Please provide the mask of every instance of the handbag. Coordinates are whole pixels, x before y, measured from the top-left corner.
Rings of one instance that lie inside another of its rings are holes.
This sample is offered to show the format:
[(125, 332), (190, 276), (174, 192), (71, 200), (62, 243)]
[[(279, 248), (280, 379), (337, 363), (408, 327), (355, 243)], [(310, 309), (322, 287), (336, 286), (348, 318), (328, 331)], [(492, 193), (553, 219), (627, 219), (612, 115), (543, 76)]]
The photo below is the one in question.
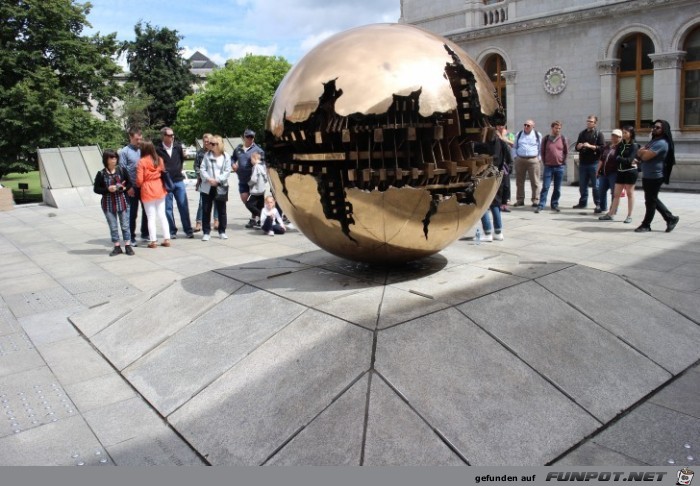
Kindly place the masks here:
[[(219, 181), (219, 184), (210, 188), (210, 196), (213, 200), (218, 201), (228, 201), (228, 195), (229, 187), (227, 183), (225, 184)], [(210, 166), (213, 174), (215, 169), (213, 165), (210, 162)], [(223, 164), (220, 170), (220, 174), (224, 173), (223, 172)]]
[(166, 170), (165, 170), (161, 172), (161, 180), (163, 184), (164, 189), (169, 193), (173, 192), (174, 188), (174, 184), (172, 179), (169, 174)]

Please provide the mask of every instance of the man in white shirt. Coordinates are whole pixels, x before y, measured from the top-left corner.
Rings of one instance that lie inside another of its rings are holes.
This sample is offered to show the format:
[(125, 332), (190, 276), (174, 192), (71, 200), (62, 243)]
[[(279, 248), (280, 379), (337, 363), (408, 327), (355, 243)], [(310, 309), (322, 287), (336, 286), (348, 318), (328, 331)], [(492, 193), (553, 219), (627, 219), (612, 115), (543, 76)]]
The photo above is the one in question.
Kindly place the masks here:
[(533, 120), (527, 120), (524, 124), (523, 130), (517, 133), (513, 147), (514, 152), (516, 157), (514, 162), (516, 177), (516, 202), (514, 206), (524, 206), (525, 192), (524, 187), (526, 175), (530, 180), (532, 195), (532, 207), (538, 207), (541, 187), (541, 169), (540, 154), (541, 134), (535, 130), (535, 124)]

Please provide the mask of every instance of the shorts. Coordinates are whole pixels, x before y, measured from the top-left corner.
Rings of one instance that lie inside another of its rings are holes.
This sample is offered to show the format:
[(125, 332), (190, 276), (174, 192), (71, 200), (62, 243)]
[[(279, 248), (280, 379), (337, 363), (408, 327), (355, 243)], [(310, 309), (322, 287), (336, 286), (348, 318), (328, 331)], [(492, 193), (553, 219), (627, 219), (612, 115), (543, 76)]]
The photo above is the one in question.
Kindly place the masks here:
[(635, 170), (623, 171), (618, 171), (617, 173), (616, 184), (626, 185), (630, 185), (635, 184), (638, 177), (638, 172), (635, 168)]

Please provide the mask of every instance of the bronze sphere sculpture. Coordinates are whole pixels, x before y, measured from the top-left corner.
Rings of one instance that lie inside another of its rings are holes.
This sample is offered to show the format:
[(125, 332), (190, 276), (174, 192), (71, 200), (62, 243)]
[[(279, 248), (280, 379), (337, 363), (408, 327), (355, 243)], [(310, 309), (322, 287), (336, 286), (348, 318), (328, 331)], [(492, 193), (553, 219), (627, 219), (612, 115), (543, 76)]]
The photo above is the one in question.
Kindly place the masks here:
[(434, 254), (453, 242), (477, 222), (490, 205), (502, 176), (492, 165), (490, 156), (475, 154), (474, 145), (492, 135), (491, 126), (505, 118), (491, 82), (481, 68), (456, 44), (413, 26), (398, 24), (375, 24), (348, 30), (329, 38), (306, 54), (287, 74), (276, 91), (266, 120), (266, 152), (273, 192), (285, 213), (309, 239), (330, 253), (355, 261), (393, 264), (411, 261)]

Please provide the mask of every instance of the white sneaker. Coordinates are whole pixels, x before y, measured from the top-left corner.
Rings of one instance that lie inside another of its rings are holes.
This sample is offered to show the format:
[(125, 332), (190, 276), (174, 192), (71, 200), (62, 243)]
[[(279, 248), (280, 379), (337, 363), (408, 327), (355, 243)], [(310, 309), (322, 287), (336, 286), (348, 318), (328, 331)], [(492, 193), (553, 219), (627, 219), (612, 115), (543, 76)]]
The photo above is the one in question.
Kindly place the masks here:
[(202, 241), (209, 241), (210, 239), (210, 235), (208, 234), (204, 234), (202, 237)]
[(493, 242), (493, 235), (490, 233), (486, 234), (485, 233), (481, 239), (482, 242)]
[(503, 233), (502, 232), (500, 233), (495, 233), (494, 236), (494, 240), (499, 241), (503, 241), (504, 239)]
[(270, 230), (272, 231), (268, 231), (268, 233), (266, 233), (270, 236), (274, 236), (274, 234), (275, 236), (274, 231)]
[(220, 233), (219, 235), (220, 239), (224, 240), (228, 239), (228, 235), (227, 237), (226, 233)]

